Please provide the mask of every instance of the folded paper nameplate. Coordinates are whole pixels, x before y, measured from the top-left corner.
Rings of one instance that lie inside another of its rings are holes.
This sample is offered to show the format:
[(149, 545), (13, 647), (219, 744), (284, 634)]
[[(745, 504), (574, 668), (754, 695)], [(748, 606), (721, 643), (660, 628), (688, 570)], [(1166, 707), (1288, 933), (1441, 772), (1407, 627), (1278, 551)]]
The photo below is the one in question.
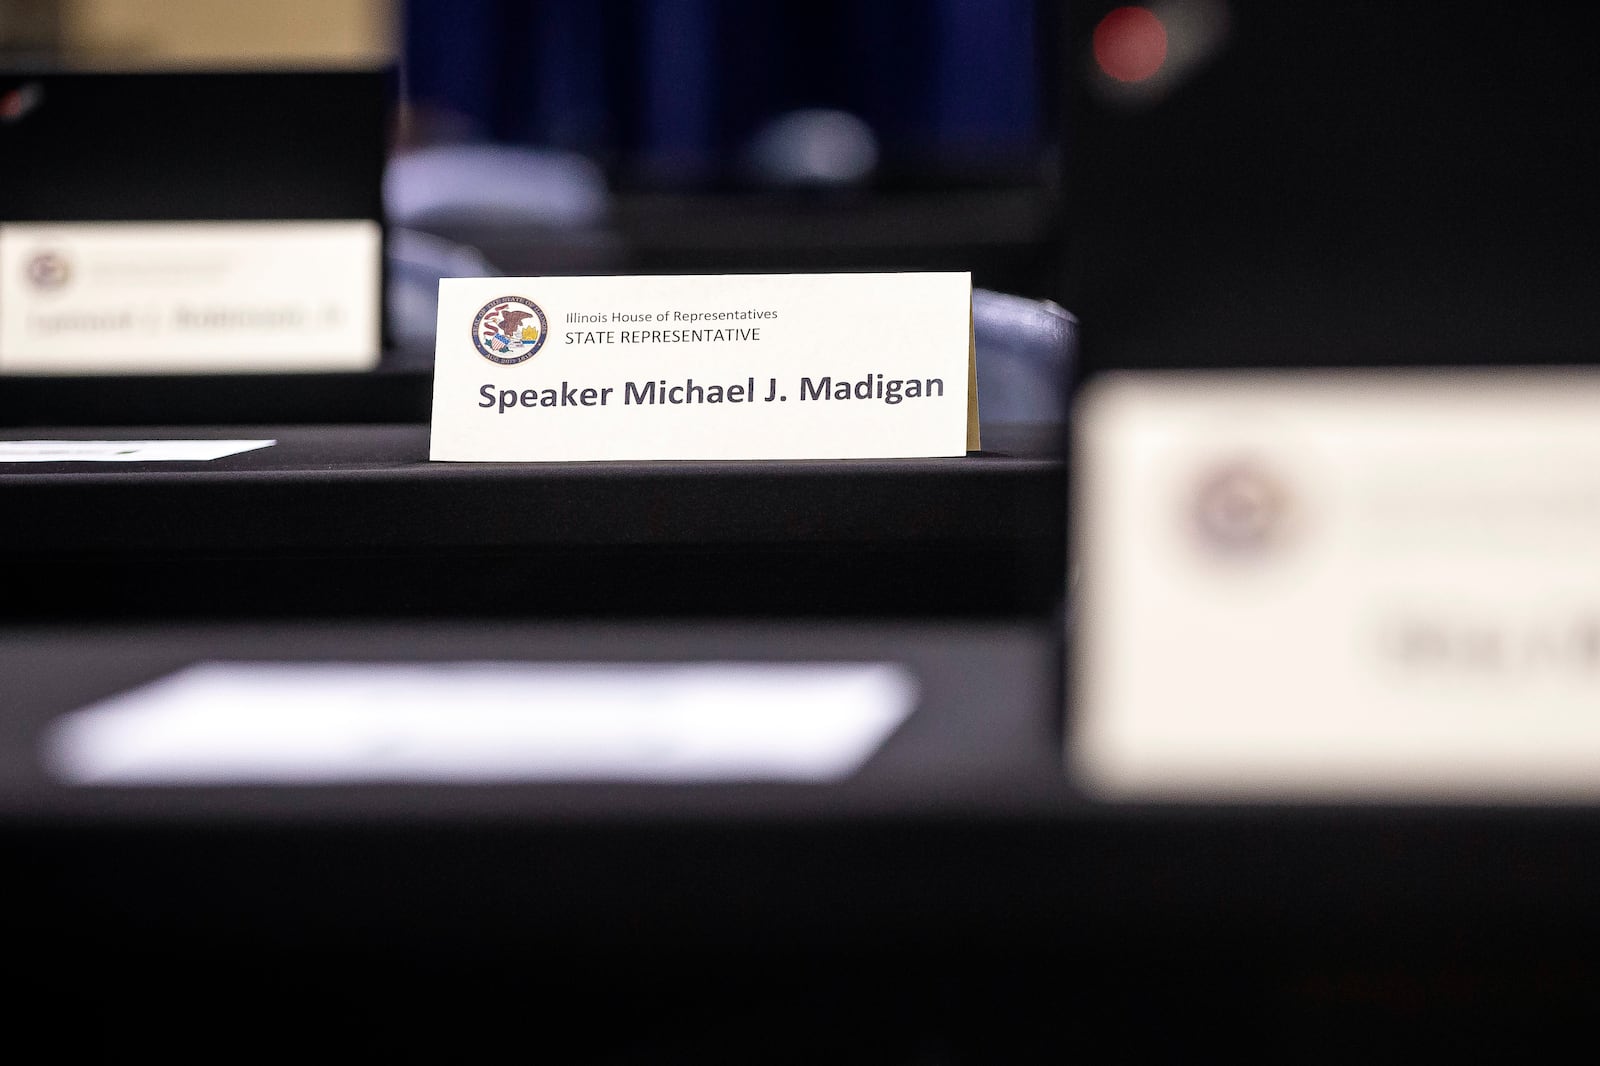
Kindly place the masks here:
[(1107, 798), (1203, 800), (1390, 800), (1526, 802), (1600, 799), (1600, 375), (1590, 370), (1130, 374), (1093, 379), (1074, 410), (1075, 633), (1068, 761), (1090, 791)]
[(381, 230), (376, 221), (359, 221), (0, 223), (0, 373), (93, 374), (344, 371), (371, 369), (380, 357)]
[(440, 288), (431, 449), (432, 460), (508, 461), (888, 458), (961, 455), (978, 446), (971, 327), (971, 281), (968, 273), (444, 279)]

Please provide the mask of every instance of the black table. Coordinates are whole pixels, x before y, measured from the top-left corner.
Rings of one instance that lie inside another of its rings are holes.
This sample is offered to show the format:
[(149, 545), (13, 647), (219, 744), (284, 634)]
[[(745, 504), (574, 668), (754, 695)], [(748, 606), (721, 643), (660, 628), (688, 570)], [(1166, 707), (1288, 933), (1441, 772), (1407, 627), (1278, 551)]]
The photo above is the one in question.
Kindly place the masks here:
[[(5, 681), (0, 752), (0, 845), (14, 874), (0, 931), (46, 987), (71, 986), (122, 1029), (154, 1040), (173, 996), (186, 1004), (185, 1033), (228, 1043), (246, 1033), (276, 1054), (301, 1046), (310, 1017), (359, 1015), (371, 1024), (341, 1030), (342, 1050), (467, 1047), (486, 1033), (575, 1061), (732, 1060), (779, 1042), (792, 1060), (917, 1061), (926, 1044), (957, 1061), (1055, 1061), (1074, 1050), (1112, 1047), (1143, 1057), (1238, 1051), (1303, 1062), (1393, 1050), (1395, 1034), (1433, 1049), (1521, 1031), (1522, 1022), (1582, 1013), (1581, 993), (1596, 976), (1599, 816), (1586, 809), (1107, 806), (1088, 801), (1062, 771), (1058, 633), (1035, 623), (338, 621), (9, 627), (0, 633), (0, 675)], [(547, 783), (522, 785), (69, 789), (37, 770), (36, 737), (52, 716), (202, 659), (619, 661), (884, 659), (908, 664), (925, 694), (914, 714), (854, 778), (828, 785)], [(261, 1005), (280, 993), (296, 997), (293, 1015), (265, 1026)], [(151, 983), (145, 969), (156, 958), (183, 966), (181, 977)]]
[(497, 615), (1044, 615), (1060, 604), (1064, 582), (1065, 470), (1049, 431), (1034, 426), (989, 431), (989, 451), (960, 458), (887, 461), (450, 464), (428, 462), (426, 426), (409, 425), (28, 428), (7, 433), (15, 439), (272, 438), (278, 445), (209, 462), (0, 464), (0, 549), (14, 570), (3, 613), (14, 618), (289, 616), (326, 612)]
[[(12, 874), (0, 928), (41, 1005), (67, 991), (105, 1026), (56, 1034), (67, 1051), (118, 1054), (128, 1041), (176, 1041), (196, 1053), (303, 1054), (317, 1021), (334, 1023), (341, 1054), (472, 1051), (477, 1036), (564, 1061), (1056, 1061), (1099, 1047), (1116, 1059), (1227, 1054), (1316, 1062), (1484, 1045), (1587, 1012), (1582, 993), (1599, 980), (1600, 815), (1583, 808), (1108, 806), (1086, 799), (1062, 768), (1063, 463), (1037, 436), (987, 433), (988, 452), (959, 459), (790, 463), (429, 464), (421, 425), (250, 426), (14, 430), (12, 438), (277, 438), (278, 446), (208, 463), (20, 465), (0, 470), (7, 586), (0, 632), (0, 853)], [(39, 770), (37, 737), (52, 717), (197, 661), (215, 659), (406, 661), (894, 660), (916, 673), (924, 698), (910, 719), (853, 778), (830, 785), (545, 783), (512, 786), (70, 789)], [(155, 982), (155, 960), (181, 971)]]

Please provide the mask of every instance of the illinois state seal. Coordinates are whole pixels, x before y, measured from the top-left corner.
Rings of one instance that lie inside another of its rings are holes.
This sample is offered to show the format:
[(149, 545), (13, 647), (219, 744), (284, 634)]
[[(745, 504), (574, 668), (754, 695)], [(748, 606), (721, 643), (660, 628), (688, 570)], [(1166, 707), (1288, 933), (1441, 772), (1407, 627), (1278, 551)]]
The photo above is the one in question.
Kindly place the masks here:
[(524, 297), (508, 296), (489, 301), (477, 314), (472, 325), (472, 340), (479, 353), (492, 362), (505, 365), (521, 363), (534, 356), (544, 344), (548, 328), (545, 313), (537, 304)]

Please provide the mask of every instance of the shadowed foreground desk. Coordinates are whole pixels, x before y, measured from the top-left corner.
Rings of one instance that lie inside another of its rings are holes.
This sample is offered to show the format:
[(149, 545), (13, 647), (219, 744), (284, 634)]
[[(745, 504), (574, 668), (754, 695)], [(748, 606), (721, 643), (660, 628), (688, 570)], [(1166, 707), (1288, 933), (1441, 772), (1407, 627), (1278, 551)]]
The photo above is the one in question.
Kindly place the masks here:
[[(12, 626), (0, 634), (0, 676), (6, 679), (0, 754), (0, 837), (13, 875), (2, 931), (48, 998), (64, 993), (123, 1037), (196, 1050), (311, 1048), (317, 1019), (336, 1022), (339, 1050), (478, 1049), (481, 1040), (573, 1061), (1050, 1061), (1087, 1046), (1166, 1056), (1231, 1050), (1311, 1063), (1420, 1042), (1434, 1049), (1506, 1034), (1576, 1012), (1596, 972), (1599, 817), (1583, 810), (1104, 807), (1085, 801), (1060, 772), (1057, 635), (1044, 625), (987, 623), (536, 623), (503, 621)], [(73, 789), (51, 782), (38, 766), (37, 741), (52, 717), (199, 660), (356, 661), (893, 661), (907, 665), (922, 691), (916, 711), (854, 777), (834, 784), (612, 784)]]
[[(279, 445), (207, 463), (19, 464), (0, 472), (8, 582), (0, 644), (0, 851), (11, 874), (0, 929), (30, 987), (22, 1014), (67, 1003), (87, 1024), (48, 1032), (58, 1053), (109, 1056), (139, 1043), (201, 1058), (512, 1050), (561, 1062), (1058, 1062), (1083, 1049), (1112, 1048), (1116, 1059), (1227, 1054), (1301, 1063), (1522, 1041), (1587, 1011), (1585, 990), (1599, 986), (1600, 816), (1590, 809), (1106, 806), (1086, 800), (1061, 769), (1062, 462), (1045, 448), (989, 432), (984, 456), (914, 462), (429, 465), (424, 426), (270, 426), (12, 432), (9, 436), (275, 438)], [(201, 661), (398, 662), (880, 661), (903, 664), (919, 686), (917, 708), (855, 775), (831, 784), (542, 782), (517, 785), (69, 788), (42, 771), (38, 741), (57, 716)]]

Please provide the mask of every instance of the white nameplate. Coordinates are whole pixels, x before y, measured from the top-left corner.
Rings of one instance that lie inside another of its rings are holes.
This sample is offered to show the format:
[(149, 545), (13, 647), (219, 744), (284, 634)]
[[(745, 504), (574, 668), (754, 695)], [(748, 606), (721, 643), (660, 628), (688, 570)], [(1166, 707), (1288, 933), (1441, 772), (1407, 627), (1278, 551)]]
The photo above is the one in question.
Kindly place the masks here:
[(1074, 410), (1075, 646), (1068, 754), (1073, 769), (1094, 792), (1107, 798), (1257, 800), (1594, 801), (1600, 798), (1600, 372), (1576, 369), (1539, 371), (1132, 374), (1093, 381)]
[(968, 273), (445, 279), (440, 288), (431, 449), (433, 460), (486, 461), (785, 459), (952, 456), (977, 447), (971, 340), (971, 281)]
[(56, 778), (77, 785), (314, 784), (375, 781), (470, 783), (552, 780), (716, 781), (739, 780), (830, 781), (856, 771), (913, 710), (917, 686), (905, 668), (890, 663), (691, 663), (687, 664), (507, 663), (402, 664), (221, 662), (200, 664), (59, 718), (44, 738), (43, 761)]
[(375, 367), (380, 354), (381, 230), (374, 220), (297, 222), (17, 223), (0, 225), (0, 373), (93, 374), (337, 371)]
[(208, 461), (274, 445), (274, 440), (218, 440), (30, 440), (0, 441), (0, 463), (79, 462)]

